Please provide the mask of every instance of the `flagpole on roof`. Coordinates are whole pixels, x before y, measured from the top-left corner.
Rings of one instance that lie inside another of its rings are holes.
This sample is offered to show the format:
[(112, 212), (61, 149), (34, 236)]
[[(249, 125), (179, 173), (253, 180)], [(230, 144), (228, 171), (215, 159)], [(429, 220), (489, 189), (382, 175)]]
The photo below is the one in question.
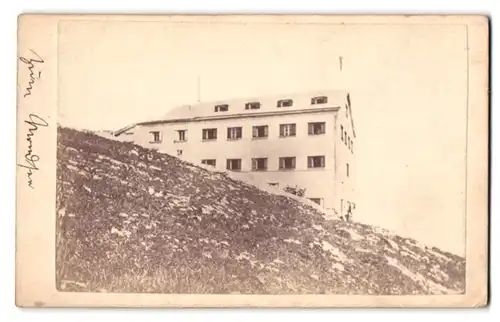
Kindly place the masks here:
[(344, 78), (345, 76), (343, 72), (344, 66), (344, 57), (342, 56), (338, 56), (338, 66), (339, 70), (338, 77), (338, 85), (339, 89), (346, 90), (344, 81), (345, 82)]
[(197, 79), (197, 102), (200, 103), (201, 99), (201, 87), (200, 76), (198, 76)]

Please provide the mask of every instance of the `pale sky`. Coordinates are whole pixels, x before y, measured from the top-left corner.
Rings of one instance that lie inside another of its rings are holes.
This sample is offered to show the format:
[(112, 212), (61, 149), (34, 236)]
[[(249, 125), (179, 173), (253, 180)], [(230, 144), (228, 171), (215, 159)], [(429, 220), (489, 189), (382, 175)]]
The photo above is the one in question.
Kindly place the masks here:
[[(60, 23), (59, 46), (59, 103), (60, 123), (67, 126), (90, 129), (116, 129), (132, 123), (161, 116), (175, 105), (197, 102), (197, 80), (199, 76), (201, 101), (327, 89), (345, 89), (351, 93), (357, 138), (357, 219), (362, 222), (373, 223), (421, 241), (463, 255), (465, 247), (465, 216), (464, 212), (466, 99), (467, 95), (465, 27), (461, 26), (413, 25), (330, 25), (226, 24), (220, 23), (186, 24), (135, 22), (69, 22)], [(339, 71), (339, 56), (343, 56), (343, 72)]]

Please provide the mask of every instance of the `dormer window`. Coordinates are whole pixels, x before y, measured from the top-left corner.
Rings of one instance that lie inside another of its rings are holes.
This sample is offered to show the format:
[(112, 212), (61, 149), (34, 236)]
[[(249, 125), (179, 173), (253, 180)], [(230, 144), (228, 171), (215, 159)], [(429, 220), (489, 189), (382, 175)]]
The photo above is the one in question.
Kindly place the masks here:
[(261, 106), (260, 102), (249, 102), (245, 104), (245, 110), (256, 109), (260, 109), (260, 104)]
[(293, 105), (293, 100), (289, 99), (285, 99), (283, 100), (279, 100), (277, 103), (277, 107), (289, 107)]
[(322, 104), (326, 104), (328, 100), (326, 96), (317, 96), (319, 97), (315, 97), (311, 98), (311, 105)]
[(227, 104), (222, 104), (220, 105), (215, 105), (214, 107), (214, 111), (217, 112), (227, 112), (229, 107), (229, 105)]

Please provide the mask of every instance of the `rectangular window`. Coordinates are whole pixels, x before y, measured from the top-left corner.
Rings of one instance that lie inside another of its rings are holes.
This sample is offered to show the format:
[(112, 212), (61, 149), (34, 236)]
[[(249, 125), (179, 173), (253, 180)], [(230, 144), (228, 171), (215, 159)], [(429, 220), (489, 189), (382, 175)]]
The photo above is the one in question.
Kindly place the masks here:
[(275, 187), (279, 187), (279, 183), (277, 182), (269, 182), (269, 184), (268, 182), (269, 186)]
[(308, 199), (315, 203), (319, 205), (321, 205), (321, 200), (323, 199), (319, 198), (310, 198)]
[(314, 105), (319, 104), (323, 104), (327, 103), (328, 100), (326, 96), (317, 96), (319, 97), (315, 97), (311, 98), (311, 104)]
[(344, 141), (344, 135), (343, 132), (344, 134), (343, 125), (341, 125), (341, 126), (341, 140)]
[(261, 106), (260, 102), (249, 102), (245, 104), (245, 110), (256, 109), (260, 109), (260, 104)]
[(283, 100), (279, 100), (277, 103), (277, 107), (289, 107), (293, 105), (293, 100), (289, 99), (285, 99)]
[(279, 160), (279, 168), (280, 170), (285, 169), (295, 169), (296, 165), (296, 158), (294, 157), (280, 157)]
[(281, 124), (280, 127), (280, 137), (296, 136), (296, 124)]
[(201, 161), (202, 164), (209, 165), (215, 167), (216, 165), (216, 159), (205, 159)]
[(312, 123), (308, 123), (308, 134), (311, 135), (317, 135), (324, 134), (326, 129), (325, 122), (316, 122)]
[(187, 139), (187, 130), (177, 130), (178, 135), (178, 139), (177, 142), (185, 142)]
[(308, 168), (324, 168), (325, 166), (325, 157), (323, 156), (309, 156), (308, 159)]
[(217, 129), (211, 128), (213, 129), (203, 129), (203, 140), (216, 140), (217, 138)]
[(267, 170), (268, 160), (267, 158), (253, 158), (252, 161), (252, 170), (255, 171), (265, 171)]
[(241, 159), (227, 159), (227, 166), (226, 164), (227, 170), (237, 171), (241, 170)]
[(215, 105), (214, 107), (214, 111), (217, 112), (224, 112), (228, 111), (229, 105), (227, 104), (222, 104), (220, 105)]
[(160, 143), (162, 140), (161, 136), (161, 132), (159, 131), (151, 131), (150, 133), (152, 134), (152, 138), (151, 143)]
[(182, 156), (183, 150), (177, 150), (177, 156)]
[(349, 170), (349, 165), (347, 162), (346, 167), (347, 178), (348, 176), (349, 178), (349, 173), (350, 175)]
[(263, 138), (268, 137), (268, 126), (266, 125), (264, 126), (253, 126), (253, 135), (252, 133), (253, 138)]
[(230, 127), (228, 128), (227, 129), (227, 138), (231, 140), (240, 139), (242, 138), (242, 127)]

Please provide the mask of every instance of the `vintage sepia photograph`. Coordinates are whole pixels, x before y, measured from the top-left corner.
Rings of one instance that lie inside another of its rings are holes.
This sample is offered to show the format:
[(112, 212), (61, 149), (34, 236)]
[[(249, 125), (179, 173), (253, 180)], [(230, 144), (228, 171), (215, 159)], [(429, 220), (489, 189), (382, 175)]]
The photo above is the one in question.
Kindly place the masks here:
[[(482, 273), (475, 275), (480, 286), (469, 285), (468, 267), (481, 264), (488, 254), (481, 243), (472, 254), (468, 243), (488, 236), (475, 235), (469, 219), (486, 229), (486, 206), (468, 196), (468, 177), (487, 170), (487, 156), (479, 143), (471, 150), (469, 141), (488, 140), (484, 132), (470, 130), (471, 114), (476, 116), (474, 128), (486, 121), (487, 66), (487, 22), (479, 17), (433, 20), (355, 21), (309, 17), (271, 16), (241, 17), (107, 17), (62, 16), (51, 25), (51, 50), (41, 50), (27, 43), (19, 54), (19, 73), (24, 75), (18, 87), (18, 98), (24, 102), (45, 91), (55, 103), (52, 115), (34, 110), (19, 116), (18, 184), (31, 194), (46, 189), (45, 202), (51, 201), (53, 236), (50, 241), (54, 254), (47, 272), (53, 274), (52, 286), (57, 293), (239, 295), (464, 296), (472, 290), (486, 291)], [(46, 157), (41, 154), (43, 132), (54, 143)], [(53, 185), (46, 185), (40, 178), (52, 162)], [(482, 176), (474, 181), (479, 193), (488, 191)], [(480, 164), (472, 171), (468, 164), (471, 154)], [(471, 75), (475, 76), (477, 94), (471, 94)], [(45, 79), (50, 79), (54, 91), (45, 86)], [(469, 104), (475, 96), (479, 103)]]

